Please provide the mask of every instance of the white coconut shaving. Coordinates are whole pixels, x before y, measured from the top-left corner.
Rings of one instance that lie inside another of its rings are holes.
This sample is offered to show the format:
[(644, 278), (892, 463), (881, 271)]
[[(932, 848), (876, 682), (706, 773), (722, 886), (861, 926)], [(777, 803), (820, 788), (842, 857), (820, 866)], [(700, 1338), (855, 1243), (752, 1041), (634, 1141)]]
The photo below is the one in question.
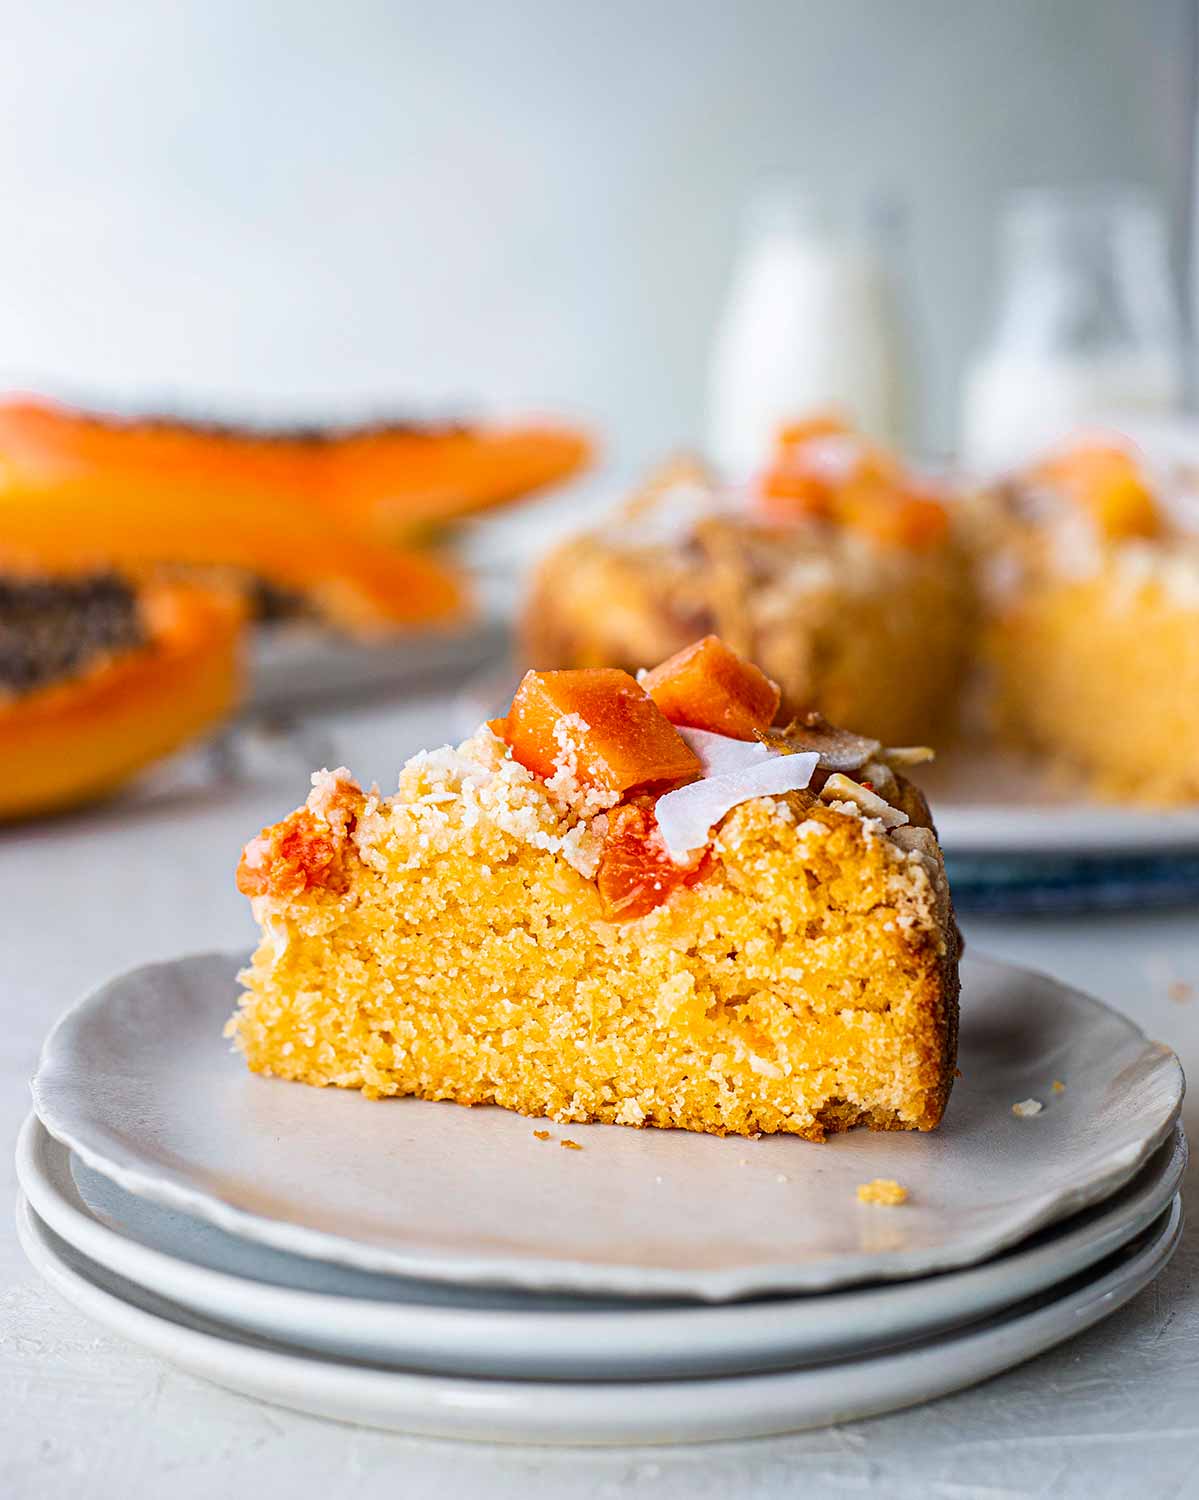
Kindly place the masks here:
[[(708, 776), (661, 797), (656, 806), (658, 827), (670, 857), (680, 864), (707, 845), (711, 828), (736, 806), (755, 797), (782, 794), (807, 788), (820, 757), (816, 754), (772, 755), (766, 750), (766, 758), (720, 774)], [(747, 750), (752, 748), (744, 742), (732, 741)]]
[(772, 752), (759, 741), (745, 741), (709, 731), (682, 726), (678, 728), (678, 733), (700, 760), (704, 776), (709, 777), (742, 771), (764, 763), (771, 758)]

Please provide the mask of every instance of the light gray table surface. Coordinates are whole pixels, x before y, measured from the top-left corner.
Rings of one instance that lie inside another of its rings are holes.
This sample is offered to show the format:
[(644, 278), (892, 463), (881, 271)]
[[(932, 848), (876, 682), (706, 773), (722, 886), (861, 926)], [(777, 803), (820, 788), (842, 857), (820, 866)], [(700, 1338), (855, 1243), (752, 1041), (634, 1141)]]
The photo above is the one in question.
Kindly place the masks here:
[[(896, 1500), (957, 1500), (961, 1497), (1199, 1497), (1199, 1167), (1188, 1176), (1191, 1213), (1182, 1248), (1161, 1278), (1108, 1321), (1030, 1363), (958, 1396), (891, 1416), (778, 1439), (682, 1449), (561, 1451), (436, 1443), (341, 1426), (274, 1409), (197, 1381), (99, 1329), (43, 1286), (24, 1261), (6, 1208), (0, 1218), (0, 1495), (7, 1500), (67, 1496), (88, 1500), (265, 1495), (341, 1500), (383, 1490), (398, 1496), (542, 1497), (709, 1496), (725, 1500), (798, 1495), (876, 1495)], [(392, 711), (350, 714), (309, 730), (306, 745), (283, 753), (252, 746), (247, 773), (231, 782), (193, 788), (0, 832), (0, 1135), (4, 1143), (0, 1186), (9, 1205), (16, 1191), (10, 1148), (29, 1105), (27, 1085), (45, 1030), (69, 1003), (104, 978), (140, 962), (208, 948), (250, 945), (254, 929), (231, 875), (241, 843), (304, 796), (303, 759), (345, 759), (357, 774), (390, 786), (405, 755), (455, 735), (447, 701), (424, 699)], [(1199, 912), (1191, 911), (1028, 921), (973, 920), (964, 925), (972, 946), (1048, 971), (1119, 1007), (1177, 1050), (1188, 1072), (1199, 1079)], [(1191, 1139), (1199, 1142), (1199, 1097), (1185, 1108)]]

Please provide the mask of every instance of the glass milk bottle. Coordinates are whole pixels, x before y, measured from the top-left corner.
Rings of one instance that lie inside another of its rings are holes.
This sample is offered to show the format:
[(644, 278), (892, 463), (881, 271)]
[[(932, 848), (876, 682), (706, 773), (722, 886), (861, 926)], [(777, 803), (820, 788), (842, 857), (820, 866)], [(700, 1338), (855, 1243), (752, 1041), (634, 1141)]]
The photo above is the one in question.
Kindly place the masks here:
[(1176, 291), (1170, 273), (1165, 226), (1154, 206), (1138, 193), (1118, 188), (1089, 192), (1035, 191), (1014, 198), (1003, 220), (999, 307), (991, 339), (969, 366), (963, 388), (960, 455), (967, 467), (984, 474), (1025, 463), (1077, 428), (1164, 416), (1178, 409), (1183, 390), (1182, 338)]
[(709, 370), (709, 451), (728, 479), (743, 479), (766, 464), (780, 426), (815, 410), (838, 408), (881, 443), (900, 445), (904, 437), (904, 378), (901, 327), (884, 220), (847, 225), (807, 193), (788, 185), (767, 189), (753, 200), (732, 282), (712, 347)]

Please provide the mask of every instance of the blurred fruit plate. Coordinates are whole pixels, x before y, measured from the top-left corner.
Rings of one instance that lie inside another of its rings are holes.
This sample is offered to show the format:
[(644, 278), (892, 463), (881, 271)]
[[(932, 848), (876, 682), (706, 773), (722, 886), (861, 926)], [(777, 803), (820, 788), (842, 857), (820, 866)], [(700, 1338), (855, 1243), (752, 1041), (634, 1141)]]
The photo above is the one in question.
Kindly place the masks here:
[(414, 631), (371, 642), (352, 641), (298, 625), (261, 631), (251, 652), (250, 687), (246, 708), (250, 713), (300, 710), (410, 687), (426, 689), (456, 675), (476, 672), (503, 654), (508, 645), (508, 629), (498, 615), (485, 614), (456, 629)]

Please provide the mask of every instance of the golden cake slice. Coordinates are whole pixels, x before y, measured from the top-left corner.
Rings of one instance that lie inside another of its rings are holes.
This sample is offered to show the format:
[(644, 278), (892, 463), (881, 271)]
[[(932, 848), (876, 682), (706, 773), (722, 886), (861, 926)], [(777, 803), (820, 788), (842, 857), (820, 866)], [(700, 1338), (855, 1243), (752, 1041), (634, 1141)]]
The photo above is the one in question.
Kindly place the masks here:
[(955, 723), (960, 685), (973, 645), (973, 598), (968, 561), (955, 533), (946, 495), (831, 417), (794, 424), (783, 432), (771, 467), (743, 490), (722, 487), (696, 463), (674, 462), (600, 530), (566, 540), (547, 554), (535, 572), (521, 623), (527, 663), (537, 668), (605, 666), (645, 669), (707, 631), (715, 632), (780, 683), (786, 710), (818, 709), (832, 720), (889, 742), (947, 736)]
[(774, 730), (778, 687), (712, 637), (639, 682), (617, 669), (527, 673), (508, 713), (459, 746), (419, 754), (405, 765), (394, 797), (360, 789), (345, 770), (317, 773), (306, 804), (247, 844), (237, 874), (263, 931), (230, 1032), (254, 1072), (362, 1092), (494, 1104), (553, 1119), (678, 1127), (715, 1133), (788, 1132), (814, 1140), (861, 1123), (877, 1129), (933, 1129), (942, 1117), (955, 1069), (959, 946), (941, 857), (922, 796), (893, 769), (921, 757), (832, 729), (814, 714)]

